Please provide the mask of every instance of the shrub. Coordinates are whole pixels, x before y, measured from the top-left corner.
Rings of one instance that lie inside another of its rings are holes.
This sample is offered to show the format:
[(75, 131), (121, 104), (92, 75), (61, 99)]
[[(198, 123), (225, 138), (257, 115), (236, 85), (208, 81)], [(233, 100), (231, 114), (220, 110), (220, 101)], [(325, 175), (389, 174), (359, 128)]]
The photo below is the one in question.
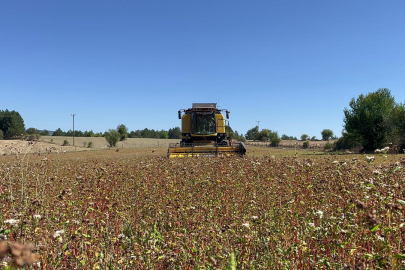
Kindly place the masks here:
[(94, 146), (93, 142), (88, 142), (87, 147), (88, 148), (93, 148)]
[(128, 131), (127, 127), (123, 124), (121, 124), (117, 126), (117, 131), (118, 131), (120, 135), (120, 139), (118, 140), (122, 141), (127, 139), (126, 138), (128, 137)]
[(121, 135), (118, 131), (113, 129), (109, 129), (109, 131), (104, 133), (105, 138), (109, 145), (109, 147), (115, 147), (118, 141), (120, 140), (121, 136)]
[(278, 135), (277, 133), (272, 137), (271, 142), (271, 146), (273, 147), (277, 147), (281, 141), (281, 139)]
[(68, 140), (65, 139), (62, 145), (62, 146), (66, 146), (70, 144), (69, 143)]
[(333, 144), (329, 142), (327, 142), (324, 146), (324, 150), (328, 150), (327, 151), (332, 149), (333, 148)]
[(346, 150), (361, 149), (362, 146), (356, 137), (348, 134), (349, 133), (343, 133), (343, 136), (336, 141), (335, 140), (333, 150), (337, 151), (340, 150)]
[(303, 144), (303, 148), (305, 149), (309, 148), (309, 141), (305, 141)]
[(37, 138), (36, 134), (30, 134), (27, 139), (29, 141), (33, 141), (37, 140)]

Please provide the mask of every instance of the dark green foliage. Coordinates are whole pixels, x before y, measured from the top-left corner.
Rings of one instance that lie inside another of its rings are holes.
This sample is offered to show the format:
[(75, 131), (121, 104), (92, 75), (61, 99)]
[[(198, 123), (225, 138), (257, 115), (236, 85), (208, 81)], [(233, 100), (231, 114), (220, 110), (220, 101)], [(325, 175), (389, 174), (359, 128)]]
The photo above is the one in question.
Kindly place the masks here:
[(92, 130), (88, 131), (87, 130), (83, 133), (83, 137), (94, 137), (95, 135), (93, 131)]
[(376, 91), (365, 95), (361, 94), (357, 99), (352, 99), (349, 104), (350, 109), (344, 108), (344, 131), (361, 144), (364, 150), (373, 150), (384, 147), (392, 133), (394, 120), (391, 118), (396, 104), (394, 98), (391, 94), (389, 89), (385, 88), (381, 88)]
[(257, 135), (256, 141), (257, 140), (261, 141), (265, 141), (269, 140), (271, 134), (271, 130), (267, 129), (262, 129)]
[(39, 134), (43, 136), (48, 136), (49, 134), (48, 130), (44, 129), (46, 130), (39, 131), (41, 132)]
[(38, 129), (31, 127), (32, 128), (28, 128), (26, 131), (26, 133), (30, 135), (33, 134), (40, 134), (40, 131)]
[(285, 134), (284, 133), (281, 137), (282, 140), (297, 140), (297, 138), (293, 136), (289, 136)]
[(333, 149), (333, 144), (329, 142), (327, 142), (324, 146), (324, 150), (328, 150), (326, 151)]
[(328, 140), (332, 138), (334, 134), (332, 130), (328, 129), (324, 129), (321, 133), (322, 137), (322, 140)]
[(342, 133), (343, 136), (333, 143), (333, 150), (337, 151), (342, 150), (352, 150), (361, 148), (361, 145), (358, 139), (354, 136), (347, 133)]
[(305, 141), (303, 144), (303, 148), (305, 149), (309, 148), (309, 141)]
[(4, 135), (3, 136), (3, 132), (0, 128), (0, 140), (2, 140)]
[(118, 131), (113, 129), (109, 129), (108, 131), (104, 133), (104, 136), (109, 145), (109, 147), (116, 147), (117, 142), (120, 140), (121, 136), (121, 135)]
[(277, 132), (273, 132), (276, 134), (273, 134), (272, 138), (271, 136), (271, 146), (273, 147), (277, 147), (281, 141), (281, 138), (279, 137)]
[(127, 127), (123, 124), (121, 124), (117, 126), (117, 130), (120, 134), (120, 141), (121, 141), (125, 140), (128, 136), (128, 131)]
[(69, 143), (68, 140), (65, 139), (62, 145), (62, 146), (66, 146), (70, 144)]
[(53, 132), (52, 136), (64, 136), (67, 134), (64, 132), (59, 128)]
[(168, 132), (164, 130), (160, 130), (162, 131), (159, 131), (158, 135), (159, 137), (157, 138), (164, 139), (168, 139)]
[(233, 140), (242, 141), (246, 140), (245, 139), (243, 135), (238, 133), (238, 131), (233, 131), (233, 130), (228, 124), (226, 127), (226, 131), (227, 137), (229, 137)]
[(25, 127), (24, 122), (22, 118), (19, 113), (13, 110), (13, 111), (6, 110), (4, 111), (0, 111), (0, 130), (2, 130), (4, 139), (11, 139), (15, 138), (20, 137), (25, 133)]
[(390, 127), (391, 133), (388, 139), (391, 142), (395, 145), (397, 145), (401, 146), (401, 149), (405, 148), (405, 103), (400, 103), (402, 104), (397, 104), (392, 112), (392, 120), (390, 123)]
[(255, 127), (247, 131), (246, 135), (245, 133), (245, 138), (248, 140), (257, 140), (259, 136), (259, 128), (260, 127), (256, 126)]
[(169, 129), (168, 134), (168, 138), (171, 139), (181, 139), (181, 132), (180, 127), (177, 127)]
[(301, 140), (307, 140), (309, 137), (310, 136), (306, 134), (302, 134), (301, 136)]

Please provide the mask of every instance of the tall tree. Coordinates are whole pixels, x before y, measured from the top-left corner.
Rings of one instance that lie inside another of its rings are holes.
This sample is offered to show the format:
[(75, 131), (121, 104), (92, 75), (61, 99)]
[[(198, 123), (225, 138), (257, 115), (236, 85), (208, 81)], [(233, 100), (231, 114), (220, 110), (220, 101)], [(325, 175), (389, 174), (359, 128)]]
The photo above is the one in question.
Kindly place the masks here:
[(322, 140), (328, 140), (332, 138), (334, 134), (332, 130), (330, 129), (325, 129), (321, 132), (322, 138)]
[(383, 147), (392, 132), (392, 113), (396, 104), (394, 98), (391, 94), (389, 89), (385, 88), (381, 88), (366, 95), (361, 94), (357, 99), (352, 98), (349, 104), (350, 108), (344, 108), (344, 130), (351, 138), (355, 138), (362, 146), (366, 150), (374, 150)]
[(395, 143), (393, 144), (401, 145), (401, 148), (405, 148), (405, 104), (401, 103), (396, 105), (392, 113), (392, 122), (391, 120), (389, 124), (391, 124), (390, 130), (392, 131), (390, 138), (389, 137), (390, 142)]
[(306, 134), (302, 134), (301, 136), (301, 140), (307, 140), (309, 137), (310, 136)]
[(13, 111), (6, 110), (4, 111), (0, 111), (0, 128), (3, 132), (4, 135), (3, 135), (5, 139), (11, 139), (20, 136), (25, 133), (25, 127), (24, 122), (21, 116), (18, 112), (13, 110)]
[(259, 128), (260, 127), (256, 126), (255, 127), (247, 131), (246, 135), (245, 136), (246, 139), (249, 140), (257, 140), (258, 138), (259, 132)]
[(65, 132), (60, 129), (62, 128), (59, 128), (53, 132), (52, 136), (64, 136), (67, 134)]
[(121, 141), (125, 140), (128, 136), (128, 131), (127, 127), (123, 124), (121, 124), (117, 126), (117, 130), (120, 134), (120, 141)]
[(171, 139), (181, 139), (181, 132), (180, 127), (176, 127), (174, 128), (170, 128), (168, 131), (168, 138)]

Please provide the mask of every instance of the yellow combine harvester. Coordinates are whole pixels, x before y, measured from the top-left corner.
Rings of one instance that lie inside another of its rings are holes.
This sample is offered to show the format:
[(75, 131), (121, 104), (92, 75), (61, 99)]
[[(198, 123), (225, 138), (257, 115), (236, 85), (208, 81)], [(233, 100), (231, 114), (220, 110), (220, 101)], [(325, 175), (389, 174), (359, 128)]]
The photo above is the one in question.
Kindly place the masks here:
[(226, 120), (220, 111), (226, 111), (226, 118), (229, 119), (229, 110), (221, 110), (217, 108), (216, 103), (193, 103), (192, 108), (179, 110), (178, 116), (182, 121), (182, 139), (180, 143), (174, 143), (169, 145), (168, 152), (168, 158), (181, 157), (206, 156), (217, 156), (244, 155), (246, 152), (246, 147), (242, 142), (238, 143), (233, 143), (231, 139), (227, 136), (226, 129)]

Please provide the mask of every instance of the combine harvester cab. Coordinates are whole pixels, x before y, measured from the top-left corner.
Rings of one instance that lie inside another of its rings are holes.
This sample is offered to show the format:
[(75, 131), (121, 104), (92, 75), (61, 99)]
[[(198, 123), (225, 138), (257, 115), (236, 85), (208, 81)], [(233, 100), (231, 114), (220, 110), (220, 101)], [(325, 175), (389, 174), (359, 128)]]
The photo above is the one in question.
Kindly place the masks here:
[(246, 152), (246, 146), (241, 142), (237, 143), (233, 143), (231, 139), (227, 136), (226, 129), (226, 120), (220, 111), (226, 111), (226, 118), (229, 119), (229, 110), (221, 110), (217, 108), (216, 103), (193, 103), (192, 108), (185, 110), (179, 110), (178, 116), (182, 123), (182, 142), (170, 144), (168, 150), (167, 154), (169, 158), (182, 157), (207, 156), (227, 156), (236, 155), (243, 156)]

